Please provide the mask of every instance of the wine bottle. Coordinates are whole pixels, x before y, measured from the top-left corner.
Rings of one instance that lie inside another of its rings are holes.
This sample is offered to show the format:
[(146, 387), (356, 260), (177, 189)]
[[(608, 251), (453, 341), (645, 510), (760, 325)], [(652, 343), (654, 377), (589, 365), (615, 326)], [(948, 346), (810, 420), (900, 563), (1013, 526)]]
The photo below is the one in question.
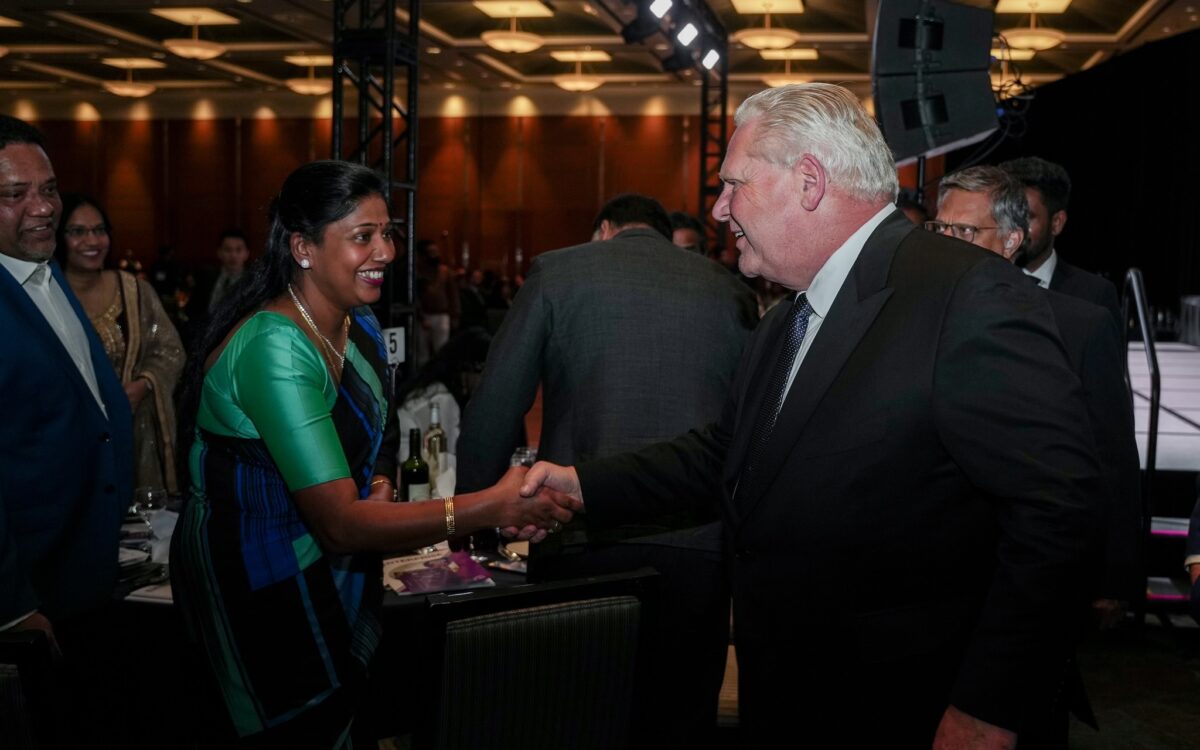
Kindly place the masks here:
[(440, 424), (440, 411), (436, 402), (431, 404), (430, 409), (431, 422), (424, 439), (424, 459), (429, 464), (431, 483), (435, 485), (440, 474), (445, 468), (443, 464), (443, 457), (447, 450), (447, 442), (446, 435)]
[(425, 500), (430, 498), (430, 486), (429, 465), (422, 459), (420, 429), (412, 428), (409, 433), (410, 454), (401, 467), (402, 498), (406, 501)]

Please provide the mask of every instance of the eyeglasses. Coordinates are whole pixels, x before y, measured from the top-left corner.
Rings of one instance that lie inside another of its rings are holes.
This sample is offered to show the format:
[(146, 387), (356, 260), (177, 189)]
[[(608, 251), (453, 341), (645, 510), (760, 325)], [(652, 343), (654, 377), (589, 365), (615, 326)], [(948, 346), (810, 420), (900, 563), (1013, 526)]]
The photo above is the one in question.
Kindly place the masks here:
[(104, 237), (108, 235), (108, 229), (106, 225), (103, 224), (92, 227), (76, 226), (70, 226), (64, 230), (64, 235), (69, 238), (75, 240), (81, 239), (89, 234), (96, 238)]
[(924, 223), (924, 228), (929, 231), (940, 234), (950, 234), (954, 237), (966, 241), (971, 242), (978, 232), (997, 229), (997, 226), (987, 226), (981, 227), (967, 224), (955, 223), (949, 223), (938, 221), (928, 221)]

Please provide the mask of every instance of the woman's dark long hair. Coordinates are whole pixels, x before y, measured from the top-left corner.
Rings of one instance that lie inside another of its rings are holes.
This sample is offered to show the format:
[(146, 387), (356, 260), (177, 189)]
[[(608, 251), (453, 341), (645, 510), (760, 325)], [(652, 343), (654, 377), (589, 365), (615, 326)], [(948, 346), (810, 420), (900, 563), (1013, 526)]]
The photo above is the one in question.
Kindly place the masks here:
[(180, 477), (190, 477), (190, 450), (195, 438), (195, 427), (207, 359), (241, 320), (284, 293), (298, 271), (290, 250), (290, 239), (295, 232), (314, 244), (320, 244), (325, 227), (350, 215), (364, 197), (386, 194), (383, 178), (367, 167), (350, 162), (326, 160), (305, 164), (290, 174), (269, 207), (269, 228), (264, 254), (252, 263), (241, 279), (219, 305), (191, 351), (181, 380), (179, 405), (178, 460)]
[(65, 193), (61, 195), (62, 203), (62, 213), (56, 232), (56, 243), (54, 256), (60, 267), (65, 271), (67, 266), (67, 249), (66, 232), (68, 221), (74, 212), (84, 206), (92, 206), (100, 215), (110, 240), (109, 250), (104, 262), (106, 268), (115, 267), (114, 255), (112, 243), (112, 225), (108, 215), (103, 207), (95, 198), (83, 193)]

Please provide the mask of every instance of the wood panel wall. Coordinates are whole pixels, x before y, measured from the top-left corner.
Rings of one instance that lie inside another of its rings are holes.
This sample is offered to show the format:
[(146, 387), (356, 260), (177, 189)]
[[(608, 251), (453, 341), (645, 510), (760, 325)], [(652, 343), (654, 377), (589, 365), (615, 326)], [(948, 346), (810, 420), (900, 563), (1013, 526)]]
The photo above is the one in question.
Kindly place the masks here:
[[(423, 118), (419, 123), (417, 237), (438, 240), (448, 261), (510, 275), (524, 271), (537, 254), (589, 240), (595, 213), (611, 196), (630, 190), (656, 196), (668, 210), (698, 211), (699, 120), (691, 116), (485, 116), (462, 118)], [(265, 241), (268, 204), (288, 173), (304, 162), (329, 156), (332, 124), (328, 119), (239, 119), (60, 122), (41, 122), (63, 191), (81, 190), (96, 196), (111, 213), (117, 253), (130, 252), (148, 265), (163, 246), (170, 246), (181, 261), (193, 265), (212, 264), (217, 235), (227, 227), (242, 227), (254, 250)]]

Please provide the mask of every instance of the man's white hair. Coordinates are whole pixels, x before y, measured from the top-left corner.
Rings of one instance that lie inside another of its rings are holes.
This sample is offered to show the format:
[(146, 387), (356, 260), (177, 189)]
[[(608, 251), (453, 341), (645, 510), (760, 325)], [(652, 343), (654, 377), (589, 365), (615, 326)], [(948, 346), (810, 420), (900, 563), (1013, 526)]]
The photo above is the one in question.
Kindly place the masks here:
[(831, 186), (863, 201), (886, 200), (894, 203), (899, 187), (893, 155), (874, 120), (851, 92), (841, 86), (825, 83), (804, 83), (763, 90), (745, 100), (735, 113), (735, 124), (740, 127), (752, 121), (757, 122), (756, 141), (750, 152), (758, 157), (790, 168), (806, 153), (815, 157), (826, 170)]

